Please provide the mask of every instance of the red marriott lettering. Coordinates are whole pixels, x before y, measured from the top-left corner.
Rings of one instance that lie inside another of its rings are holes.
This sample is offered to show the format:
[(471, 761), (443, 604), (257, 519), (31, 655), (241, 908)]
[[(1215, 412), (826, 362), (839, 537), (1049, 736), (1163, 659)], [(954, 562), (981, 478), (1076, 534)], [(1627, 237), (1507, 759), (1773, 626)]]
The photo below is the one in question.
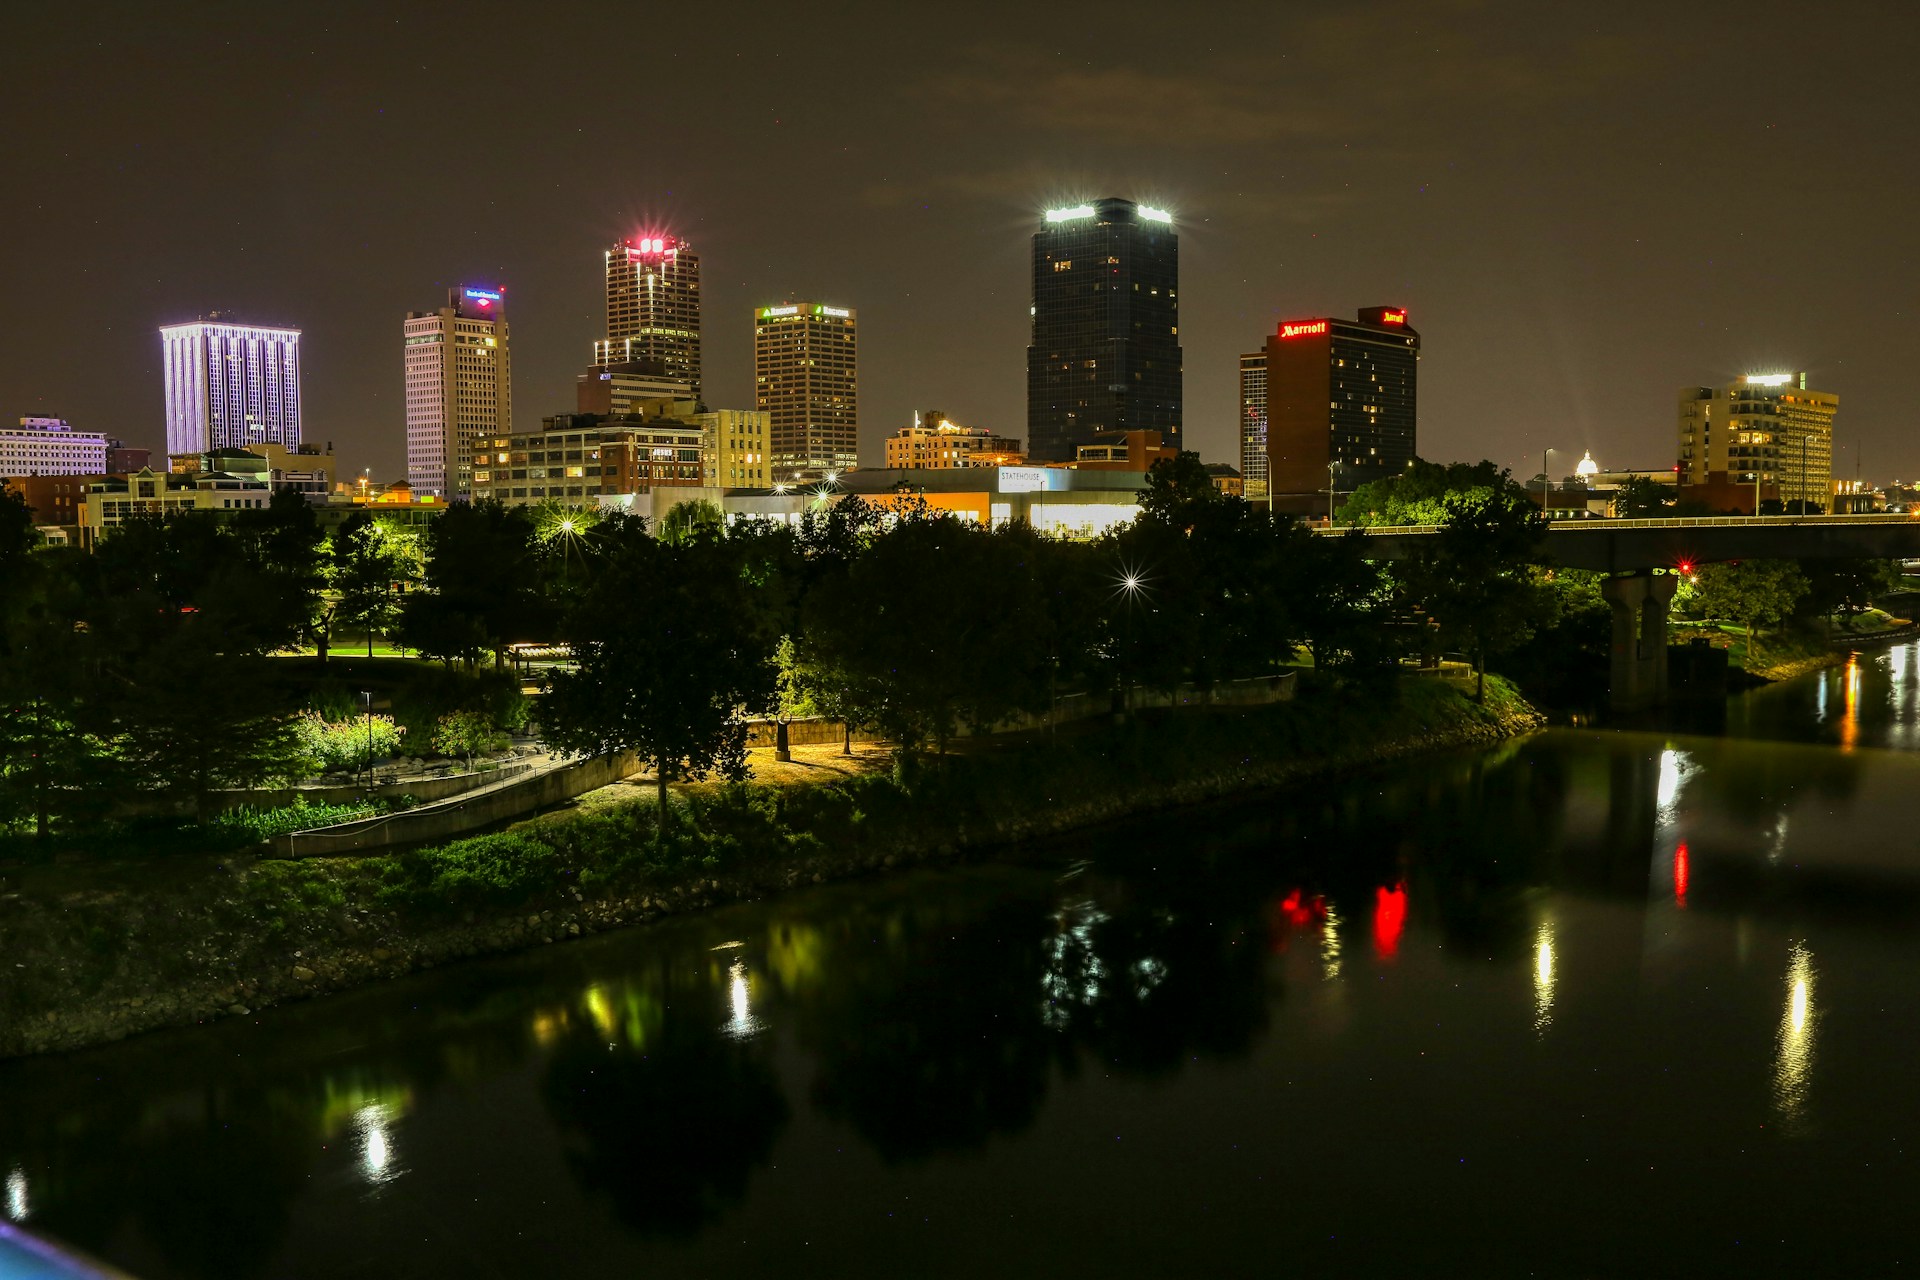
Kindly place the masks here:
[(1328, 332), (1328, 321), (1324, 320), (1302, 322), (1285, 322), (1280, 325), (1279, 336), (1283, 339), (1306, 335), (1323, 334)]
[(1406, 324), (1406, 311), (1383, 311), (1380, 318), (1383, 324)]

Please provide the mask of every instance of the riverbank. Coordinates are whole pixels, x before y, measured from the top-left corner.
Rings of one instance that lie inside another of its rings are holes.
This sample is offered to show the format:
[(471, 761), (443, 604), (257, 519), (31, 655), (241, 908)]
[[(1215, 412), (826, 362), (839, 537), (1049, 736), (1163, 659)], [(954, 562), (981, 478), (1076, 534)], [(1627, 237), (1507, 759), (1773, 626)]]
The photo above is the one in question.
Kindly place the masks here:
[(31, 868), (0, 882), (0, 1056), (22, 1056), (115, 1041), (142, 1031), (250, 1015), (275, 1004), (344, 989), (477, 955), (513, 951), (806, 884), (973, 854), (1148, 812), (1277, 788), (1426, 751), (1494, 742), (1539, 728), (1543, 720), (1505, 682), (1489, 677), (1487, 704), (1478, 706), (1448, 681), (1409, 679), (1364, 692), (1310, 684), (1295, 703), (1252, 709), (1199, 708), (1138, 715), (1130, 724), (971, 742), (959, 754), (888, 761), (814, 782), (790, 773), (780, 781), (679, 787), (663, 828), (652, 797), (615, 788), (493, 834), (394, 855), (298, 861), (205, 857)]

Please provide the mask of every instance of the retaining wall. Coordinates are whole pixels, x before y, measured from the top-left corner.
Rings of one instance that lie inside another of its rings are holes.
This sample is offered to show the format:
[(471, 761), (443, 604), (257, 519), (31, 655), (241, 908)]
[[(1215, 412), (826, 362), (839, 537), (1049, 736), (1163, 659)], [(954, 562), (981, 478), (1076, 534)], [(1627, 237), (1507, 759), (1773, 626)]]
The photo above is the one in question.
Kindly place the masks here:
[(594, 757), (484, 787), (453, 798), (397, 813), (276, 837), (275, 852), (288, 858), (367, 853), (451, 838), (554, 805), (632, 774), (638, 765), (631, 752), (610, 756)]

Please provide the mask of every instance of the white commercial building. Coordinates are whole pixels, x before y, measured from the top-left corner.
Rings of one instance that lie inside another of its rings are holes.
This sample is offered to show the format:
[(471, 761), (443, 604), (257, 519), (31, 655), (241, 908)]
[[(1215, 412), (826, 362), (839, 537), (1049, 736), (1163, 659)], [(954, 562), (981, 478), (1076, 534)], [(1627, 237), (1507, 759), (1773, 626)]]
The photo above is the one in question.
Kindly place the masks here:
[(167, 450), (169, 454), (199, 453), (218, 448), (240, 448), (269, 443), (292, 447), (300, 445), (302, 424), (299, 383), (299, 330), (232, 324), (214, 313), (193, 322), (162, 327)]
[(23, 416), (18, 428), (0, 428), (0, 476), (99, 475), (105, 473), (109, 442), (103, 435), (74, 431), (63, 418)]
[(480, 438), (508, 434), (512, 431), (510, 359), (502, 290), (458, 285), (448, 291), (448, 304), (436, 311), (409, 313), (404, 323), (404, 357), (408, 479), (414, 494), (451, 498), (471, 496), (473, 445)]

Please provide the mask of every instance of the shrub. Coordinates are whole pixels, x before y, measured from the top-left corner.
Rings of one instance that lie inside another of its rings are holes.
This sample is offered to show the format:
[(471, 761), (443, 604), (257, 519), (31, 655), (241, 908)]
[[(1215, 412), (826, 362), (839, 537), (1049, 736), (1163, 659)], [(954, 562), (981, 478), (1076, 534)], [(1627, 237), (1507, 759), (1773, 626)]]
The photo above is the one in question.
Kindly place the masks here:
[(554, 848), (521, 832), (505, 832), (474, 837), (401, 855), (389, 864), (387, 882), (379, 889), (380, 900), (391, 905), (432, 906), (465, 906), (524, 902), (539, 890), (556, 887), (562, 870)]
[(295, 726), (300, 752), (313, 772), (351, 772), (366, 767), (371, 739), (371, 755), (375, 760), (397, 754), (406, 731), (391, 717), (378, 715), (337, 722), (328, 721), (316, 713), (308, 712), (297, 716)]
[(229, 837), (240, 843), (262, 843), (282, 834), (351, 821), (380, 814), (381, 806), (370, 802), (354, 804), (310, 804), (297, 799), (294, 804), (272, 809), (256, 809), (250, 806), (240, 806), (221, 812), (207, 826), (216, 838)]

